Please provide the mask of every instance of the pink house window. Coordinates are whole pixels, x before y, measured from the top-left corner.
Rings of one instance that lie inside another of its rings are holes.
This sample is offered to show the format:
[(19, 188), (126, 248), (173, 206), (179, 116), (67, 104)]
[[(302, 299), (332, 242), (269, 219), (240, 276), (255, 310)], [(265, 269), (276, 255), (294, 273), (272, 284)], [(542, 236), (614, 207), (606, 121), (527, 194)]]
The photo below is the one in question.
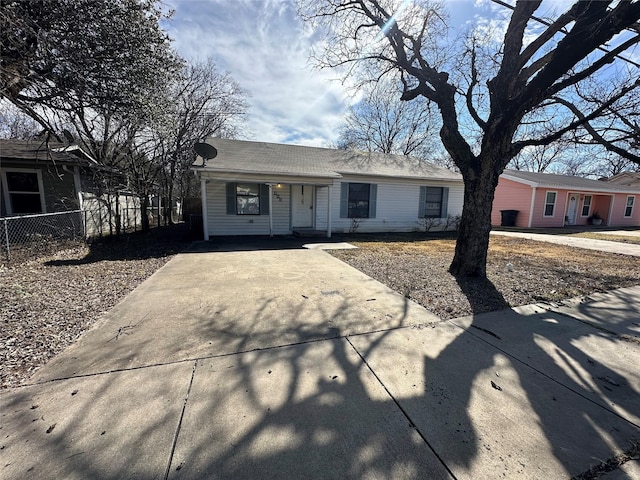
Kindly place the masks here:
[(583, 217), (587, 217), (590, 215), (590, 211), (592, 202), (592, 196), (590, 195), (585, 195), (583, 201), (583, 205), (581, 215)]
[(544, 217), (552, 217), (554, 214), (555, 206), (556, 202), (557, 192), (548, 191), (546, 194), (545, 200)]
[(631, 217), (632, 215), (635, 200), (635, 196), (628, 196), (626, 202), (625, 212), (624, 213), (624, 217)]

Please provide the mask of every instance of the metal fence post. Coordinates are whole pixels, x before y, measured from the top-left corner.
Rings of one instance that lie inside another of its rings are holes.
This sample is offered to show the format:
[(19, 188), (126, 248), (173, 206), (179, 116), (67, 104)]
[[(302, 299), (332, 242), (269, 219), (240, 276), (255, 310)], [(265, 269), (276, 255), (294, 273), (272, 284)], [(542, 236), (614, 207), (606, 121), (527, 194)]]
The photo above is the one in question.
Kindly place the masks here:
[(8, 220), (5, 216), (4, 220), (5, 224), (5, 233), (6, 249), (7, 261), (10, 261), (10, 248), (9, 244), (8, 225)]

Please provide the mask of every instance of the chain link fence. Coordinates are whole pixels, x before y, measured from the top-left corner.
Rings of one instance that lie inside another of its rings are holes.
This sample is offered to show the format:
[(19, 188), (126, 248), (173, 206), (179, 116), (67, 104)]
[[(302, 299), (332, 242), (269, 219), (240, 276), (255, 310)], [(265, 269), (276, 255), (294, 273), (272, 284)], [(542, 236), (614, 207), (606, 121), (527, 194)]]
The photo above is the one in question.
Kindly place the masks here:
[(66, 242), (84, 240), (85, 231), (84, 226), (84, 215), (81, 210), (65, 212), (0, 218), (0, 243), (6, 260), (23, 259), (57, 248)]
[(56, 213), (16, 216), (0, 218), (0, 261), (4, 260), (8, 262), (21, 261), (45, 254), (54, 252), (74, 242), (82, 242), (90, 238), (106, 236), (116, 233), (115, 224), (119, 223), (121, 233), (136, 231), (140, 226), (140, 208), (127, 208), (121, 210), (117, 216), (105, 214), (104, 209), (98, 210), (76, 210)]

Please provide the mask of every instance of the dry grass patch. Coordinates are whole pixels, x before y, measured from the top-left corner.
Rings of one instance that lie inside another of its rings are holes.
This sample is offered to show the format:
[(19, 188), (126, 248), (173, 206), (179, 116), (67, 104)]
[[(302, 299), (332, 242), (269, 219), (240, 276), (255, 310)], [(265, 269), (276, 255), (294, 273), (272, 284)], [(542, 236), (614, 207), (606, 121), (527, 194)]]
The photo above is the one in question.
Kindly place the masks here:
[(20, 385), (39, 367), (72, 343), (103, 314), (163, 265), (177, 252), (188, 245), (184, 225), (151, 230), (148, 234), (128, 234), (117, 240), (109, 239), (89, 245), (82, 244), (40, 257), (0, 266), (0, 375), (0, 388)]
[(517, 238), (495, 236), (491, 238), (487, 266), (488, 281), (455, 277), (448, 273), (455, 246), (455, 239), (439, 237), (427, 239), (417, 234), (382, 238), (386, 241), (373, 241), (369, 238), (354, 237), (348, 240), (360, 248), (356, 250), (333, 251), (332, 254), (423, 306), (442, 318), (450, 318), (543, 301), (553, 301), (640, 284), (640, 258), (586, 250)]

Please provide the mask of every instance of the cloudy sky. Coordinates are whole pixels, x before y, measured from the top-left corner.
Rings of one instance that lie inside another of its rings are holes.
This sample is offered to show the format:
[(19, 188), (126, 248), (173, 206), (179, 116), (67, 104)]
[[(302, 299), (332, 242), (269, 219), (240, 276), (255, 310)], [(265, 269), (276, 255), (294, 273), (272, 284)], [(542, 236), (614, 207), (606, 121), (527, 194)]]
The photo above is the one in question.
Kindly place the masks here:
[[(314, 70), (309, 61), (310, 45), (314, 40), (297, 17), (293, 0), (169, 0), (165, 3), (175, 11), (173, 18), (165, 25), (179, 53), (187, 59), (201, 60), (211, 56), (221, 70), (228, 71), (251, 95), (247, 139), (271, 142), (321, 146), (326, 146), (334, 142), (345, 111), (355, 100), (353, 92), (347, 91), (336, 78), (338, 72)], [(451, 25), (461, 28), (474, 18), (483, 18), (487, 21), (496, 20), (506, 12), (487, 0), (449, 0), (447, 4), (451, 14)]]

